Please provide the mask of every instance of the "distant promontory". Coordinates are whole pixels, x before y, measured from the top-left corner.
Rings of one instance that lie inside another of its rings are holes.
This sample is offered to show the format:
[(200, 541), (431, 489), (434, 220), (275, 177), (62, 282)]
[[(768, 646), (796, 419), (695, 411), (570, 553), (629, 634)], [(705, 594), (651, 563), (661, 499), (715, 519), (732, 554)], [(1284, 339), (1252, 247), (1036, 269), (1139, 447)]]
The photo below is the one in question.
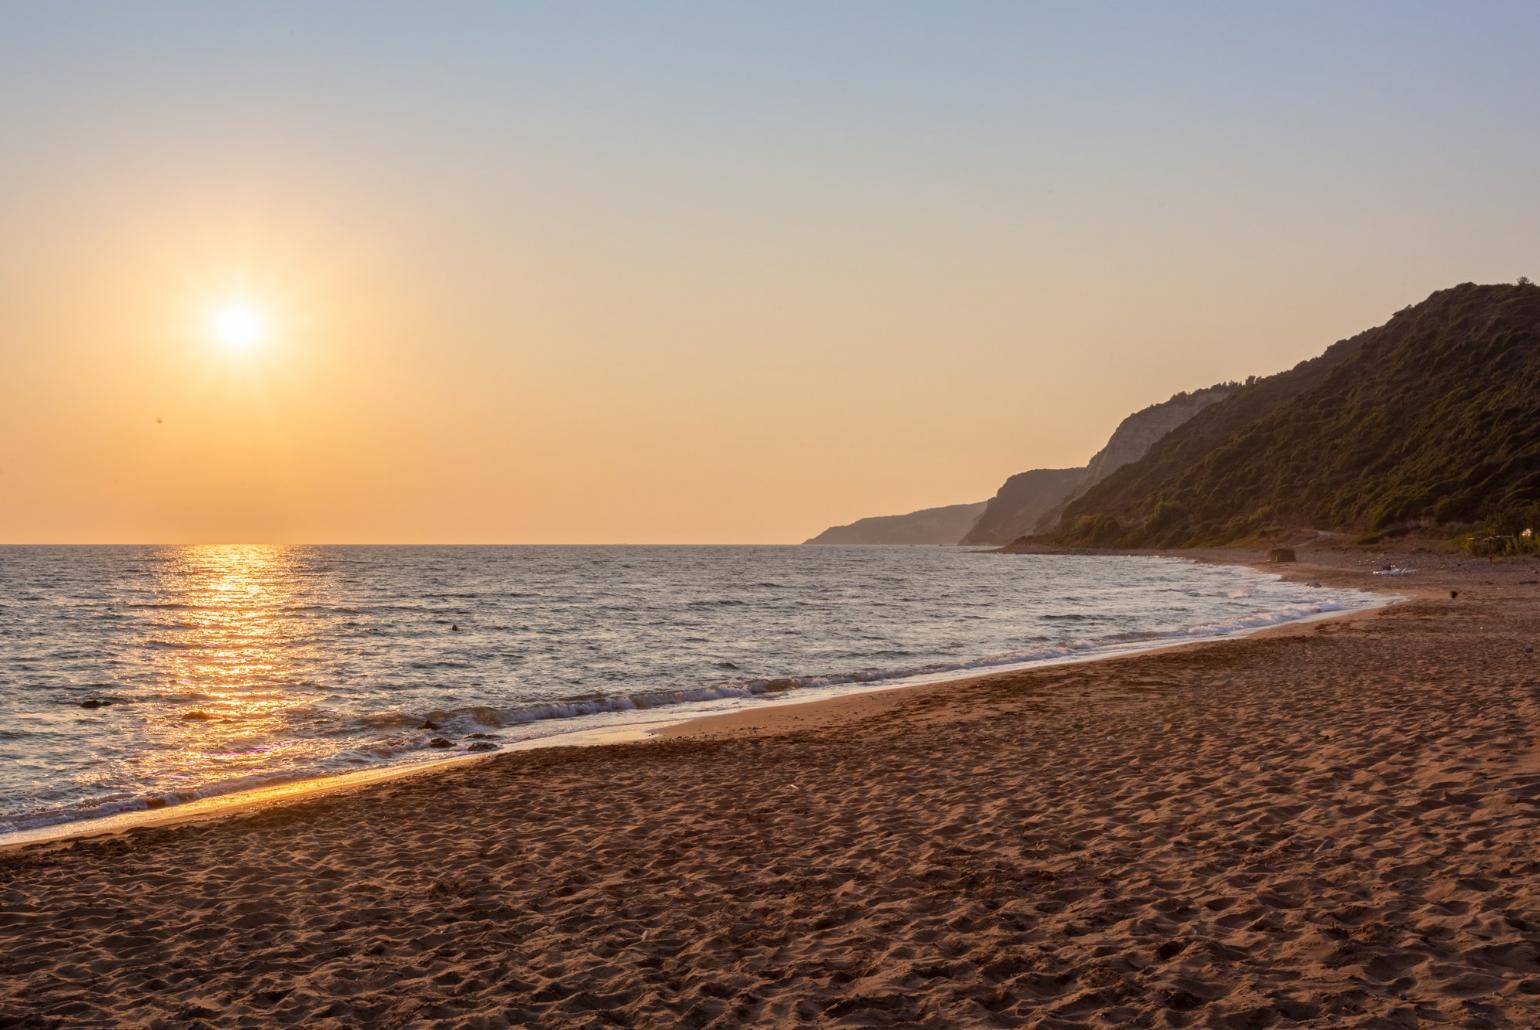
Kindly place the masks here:
[(1451, 525), (1520, 540), (1540, 527), (1540, 288), (1524, 279), (1515, 284), (1454, 286), (1398, 312), (1387, 323), (1336, 343), (1319, 356), (1279, 374), (1185, 392), (1128, 416), (1084, 468), (1030, 470), (1010, 476), (989, 501), (865, 519), (825, 531), (808, 543), (919, 543), (997, 546), (1019, 541), (1059, 546), (1162, 547), (1259, 543), (1330, 531), (1364, 537)]

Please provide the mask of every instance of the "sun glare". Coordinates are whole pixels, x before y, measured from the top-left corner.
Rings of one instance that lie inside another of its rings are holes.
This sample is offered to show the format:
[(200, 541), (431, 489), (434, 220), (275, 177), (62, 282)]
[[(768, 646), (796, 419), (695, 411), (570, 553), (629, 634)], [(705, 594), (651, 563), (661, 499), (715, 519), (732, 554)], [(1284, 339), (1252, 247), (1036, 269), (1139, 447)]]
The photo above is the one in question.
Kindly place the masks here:
[(261, 313), (247, 304), (229, 304), (212, 313), (211, 322), (215, 338), (227, 348), (242, 350), (258, 345), (265, 340), (267, 333), (266, 323)]

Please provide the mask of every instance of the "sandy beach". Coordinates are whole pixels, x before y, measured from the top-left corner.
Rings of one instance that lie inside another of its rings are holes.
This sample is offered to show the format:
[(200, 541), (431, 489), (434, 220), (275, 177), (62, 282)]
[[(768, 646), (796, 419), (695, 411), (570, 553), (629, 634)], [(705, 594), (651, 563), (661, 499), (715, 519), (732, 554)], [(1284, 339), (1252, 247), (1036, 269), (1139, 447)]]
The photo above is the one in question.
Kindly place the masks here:
[[(445, 771), (206, 820), (0, 854), (0, 1025), (604, 1026), (806, 1025), (1055, 1026), (1532, 1026), (1540, 1023), (1540, 726), (1540, 562), (1327, 552), (1288, 569), (1290, 575), (1404, 593), (1412, 600), (1379, 612), (1165, 652), (698, 720), (643, 743), (510, 753)], [(1368, 575), (1389, 561), (1418, 571), (1395, 579)]]

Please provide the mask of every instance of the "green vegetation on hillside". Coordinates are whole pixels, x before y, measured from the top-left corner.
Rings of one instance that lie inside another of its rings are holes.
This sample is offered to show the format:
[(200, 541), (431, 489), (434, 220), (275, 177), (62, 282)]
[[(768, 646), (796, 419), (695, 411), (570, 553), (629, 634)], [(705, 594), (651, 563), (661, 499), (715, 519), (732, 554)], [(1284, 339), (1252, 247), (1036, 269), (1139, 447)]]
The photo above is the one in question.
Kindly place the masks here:
[(1143, 459), (1125, 466), (1069, 505), (1055, 537), (1058, 542), (1094, 546), (1186, 546), (1263, 539), (1303, 529), (1378, 531), (1400, 525), (1515, 523), (1504, 532), (1515, 532), (1540, 500), (1540, 286), (1463, 284), (1443, 291), (1282, 374), (1248, 381), (1235, 394), (1203, 411), (1165, 437)]

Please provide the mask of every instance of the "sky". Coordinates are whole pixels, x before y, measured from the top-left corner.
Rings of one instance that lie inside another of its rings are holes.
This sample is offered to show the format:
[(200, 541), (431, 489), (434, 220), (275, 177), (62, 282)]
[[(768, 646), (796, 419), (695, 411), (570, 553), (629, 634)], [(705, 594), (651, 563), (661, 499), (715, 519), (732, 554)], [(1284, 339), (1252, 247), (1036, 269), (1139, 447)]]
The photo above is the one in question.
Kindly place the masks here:
[[(985, 499), (1014, 471), (1084, 464), (1126, 414), (1178, 391), (1287, 368), (1446, 285), (1540, 277), (1540, 9), (1534, 3), (356, 3), (0, 4), (0, 543), (790, 543), (859, 517)], [(232, 348), (209, 324), (229, 304), (258, 314), (264, 339)]]

